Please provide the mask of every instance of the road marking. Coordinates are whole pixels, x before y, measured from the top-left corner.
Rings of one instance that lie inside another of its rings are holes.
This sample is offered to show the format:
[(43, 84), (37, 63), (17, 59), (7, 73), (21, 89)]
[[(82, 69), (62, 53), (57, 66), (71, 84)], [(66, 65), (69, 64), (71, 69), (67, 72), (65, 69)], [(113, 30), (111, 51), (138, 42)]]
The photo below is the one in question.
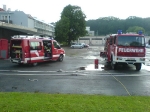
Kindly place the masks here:
[[(87, 77), (91, 76), (89, 77), (98, 76), (107, 77), (105, 76), (110, 77), (108, 76), (115, 77), (139, 77), (146, 76), (150, 76), (149, 74), (141, 74), (143, 75), (139, 74), (140, 75), (136, 74), (133, 74), (129, 75), (131, 74), (119, 73), (106, 73), (90, 72), (76, 72), (70, 71), (64, 72), (50, 71), (44, 72), (46, 71), (35, 72), (37, 71), (32, 72), (34, 71), (24, 71), (26, 72), (22, 71), (18, 71), (20, 72), (14, 71), (16, 72), (12, 71), (14, 72), (11, 71), (10, 73), (7, 71), (2, 71), (4, 72), (0, 73), (0, 75), (36, 75), (40, 76), (41, 75), (54, 76), (52, 75), (57, 76), (89, 76)], [(90, 75), (93, 74), (95, 75)]]
[(128, 94), (130, 97), (131, 95), (125, 85), (114, 76), (113, 76), (116, 80), (117, 81), (121, 84)]
[[(112, 76), (113, 78), (122, 85), (125, 90), (130, 97), (131, 95), (125, 85), (113, 75)], [(110, 73), (107, 71), (110, 75), (112, 73)]]

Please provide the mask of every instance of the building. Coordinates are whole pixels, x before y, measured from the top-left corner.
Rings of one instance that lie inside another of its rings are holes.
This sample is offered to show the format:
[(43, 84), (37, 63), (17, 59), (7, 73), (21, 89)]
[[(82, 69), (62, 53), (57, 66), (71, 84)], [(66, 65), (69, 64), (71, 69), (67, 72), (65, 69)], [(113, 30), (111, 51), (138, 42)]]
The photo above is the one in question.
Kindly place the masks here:
[(80, 37), (77, 41), (80, 43), (85, 43), (91, 45), (103, 45), (105, 42), (105, 36), (83, 36), (85, 37)]
[(90, 27), (87, 26), (86, 29), (87, 33), (88, 31), (87, 36), (94, 36), (94, 31), (90, 31)]
[(4, 9), (0, 8), (0, 21), (3, 22), (16, 25), (23, 26), (29, 28), (37, 29), (37, 34), (35, 35), (48, 36), (54, 36), (54, 26), (52, 24), (46, 23), (43, 21), (36, 19), (38, 18), (33, 17), (29, 14), (26, 14), (22, 11), (17, 10), (13, 11), (12, 12), (10, 8), (9, 7), (7, 11), (6, 5), (4, 5), (3, 4), (3, 8)]

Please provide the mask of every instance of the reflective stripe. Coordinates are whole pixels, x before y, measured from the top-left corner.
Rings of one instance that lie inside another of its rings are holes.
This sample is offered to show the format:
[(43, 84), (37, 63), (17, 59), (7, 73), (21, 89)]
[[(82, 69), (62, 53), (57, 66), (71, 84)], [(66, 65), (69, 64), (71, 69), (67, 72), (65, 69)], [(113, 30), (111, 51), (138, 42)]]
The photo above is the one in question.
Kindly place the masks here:
[(31, 58), (31, 62), (33, 60), (37, 60), (44, 59), (44, 56), (40, 56), (42, 57), (38, 57), (26, 58), (25, 59), (24, 63), (27, 63), (27, 60), (28, 62)]
[(37, 50), (33, 50), (31, 51), (29, 52), (31, 53), (35, 53), (39, 58), (39, 54)]
[(53, 57), (59, 57), (60, 55), (61, 54), (57, 55), (53, 55)]

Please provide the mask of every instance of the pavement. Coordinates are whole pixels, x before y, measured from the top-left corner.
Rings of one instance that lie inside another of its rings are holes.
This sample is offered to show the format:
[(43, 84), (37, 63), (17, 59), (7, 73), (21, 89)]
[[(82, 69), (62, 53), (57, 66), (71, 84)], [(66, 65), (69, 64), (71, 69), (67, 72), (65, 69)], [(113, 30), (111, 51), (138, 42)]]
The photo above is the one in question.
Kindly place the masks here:
[[(120, 67), (117, 71), (112, 70), (110, 66), (106, 64), (104, 60), (99, 57), (99, 51), (103, 49), (102, 46), (92, 46), (88, 49), (76, 49), (64, 48), (66, 51), (66, 56), (63, 62), (51, 62), (41, 63), (33, 67), (25, 65), (23, 66), (19, 66), (13, 63), (10, 63), (9, 60), (0, 60), (0, 92), (38, 92), (55, 93), (59, 93), (82, 94), (92, 94), (113, 95), (117, 95), (130, 96), (137, 95), (150, 96), (150, 73), (149, 75), (150, 68), (149, 64), (145, 65), (143, 63), (141, 71), (135, 71), (135, 67), (131, 65), (124, 68)], [(99, 59), (99, 64), (98, 69), (95, 69), (94, 64), (95, 59)], [(148, 49), (146, 57), (149, 57), (150, 53), (150, 49)]]

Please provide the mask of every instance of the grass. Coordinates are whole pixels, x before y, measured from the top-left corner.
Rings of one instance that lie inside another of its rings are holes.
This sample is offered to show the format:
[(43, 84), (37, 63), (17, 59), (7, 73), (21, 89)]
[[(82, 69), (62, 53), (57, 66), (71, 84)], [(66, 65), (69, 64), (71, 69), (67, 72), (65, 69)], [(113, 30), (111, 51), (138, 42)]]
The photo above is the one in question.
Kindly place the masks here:
[(65, 94), (56, 94), (36, 93), (17, 93), (15, 92), (3, 93), (4, 92), (0, 93), (0, 112), (149, 112), (150, 110), (150, 97), (146, 96), (112, 96), (94, 95), (85, 95)]

